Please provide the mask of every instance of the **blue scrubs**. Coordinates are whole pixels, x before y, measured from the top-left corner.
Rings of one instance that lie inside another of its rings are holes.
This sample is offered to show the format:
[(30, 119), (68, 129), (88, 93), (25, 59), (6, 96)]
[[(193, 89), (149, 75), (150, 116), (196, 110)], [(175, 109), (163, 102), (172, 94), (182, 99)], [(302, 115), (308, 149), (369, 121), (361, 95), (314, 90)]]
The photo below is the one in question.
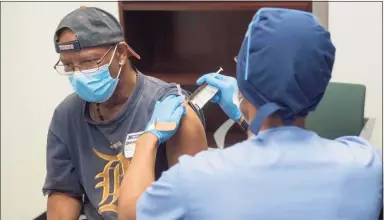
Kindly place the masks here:
[(286, 126), (263, 131), (247, 140), (224, 150), (210, 151), (203, 152), (194, 157), (186, 156), (181, 157), (179, 163), (164, 173), (158, 181), (152, 184), (140, 198), (137, 207), (137, 220), (175, 219), (202, 220), (253, 220), (257, 219), (282, 220), (377, 220), (382, 203), (382, 165), (375, 148), (366, 141), (358, 137), (344, 137), (334, 140), (323, 139), (313, 132), (296, 127)]

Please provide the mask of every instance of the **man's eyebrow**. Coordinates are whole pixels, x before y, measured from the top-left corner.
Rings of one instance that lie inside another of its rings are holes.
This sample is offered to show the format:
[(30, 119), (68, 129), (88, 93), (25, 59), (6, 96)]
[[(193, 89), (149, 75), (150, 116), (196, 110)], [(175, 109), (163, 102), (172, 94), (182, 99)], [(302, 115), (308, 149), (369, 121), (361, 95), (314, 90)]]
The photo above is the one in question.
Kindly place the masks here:
[(80, 54), (79, 53), (78, 59), (81, 60), (86, 60), (101, 59), (105, 52), (106, 51), (87, 51), (86, 53)]
[(59, 59), (59, 64), (62, 63), (63, 64), (67, 64), (71, 62), (71, 60), (69, 59), (64, 59), (66, 58), (62, 59), (64, 58), (60, 56)]
[(71, 60), (72, 56), (70, 57), (65, 56), (65, 57), (60, 56), (60, 61), (64, 64), (72, 64), (72, 61), (82, 62), (90, 60), (97, 60), (101, 59), (103, 55), (108, 51), (106, 50), (95, 50), (89, 49), (91, 50), (87, 50), (75, 53), (73, 56), (77, 56), (72, 59)]

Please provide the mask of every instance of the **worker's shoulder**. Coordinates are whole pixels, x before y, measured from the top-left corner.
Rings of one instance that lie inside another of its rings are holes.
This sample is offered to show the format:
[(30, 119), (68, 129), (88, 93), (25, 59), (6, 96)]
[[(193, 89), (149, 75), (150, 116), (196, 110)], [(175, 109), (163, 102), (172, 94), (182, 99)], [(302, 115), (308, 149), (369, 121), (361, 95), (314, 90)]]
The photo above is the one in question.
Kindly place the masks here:
[(221, 171), (232, 170), (231, 165), (235, 166), (239, 163), (238, 159), (242, 157), (244, 151), (240, 146), (242, 142), (234, 145), (230, 147), (223, 150), (221, 149), (217, 149), (207, 150), (200, 152), (194, 156), (184, 155), (179, 158), (179, 163), (183, 172), (188, 173), (188, 172), (196, 174), (197, 173), (210, 175), (212, 174), (216, 174)]
[(329, 142), (330, 146), (329, 148), (333, 154), (342, 161), (346, 162), (351, 165), (374, 166), (381, 166), (382, 162), (376, 149), (373, 145), (363, 138), (356, 136), (343, 136)]
[(334, 140), (341, 143), (345, 145), (346, 146), (350, 146), (359, 147), (368, 148), (366, 149), (373, 147), (368, 141), (361, 137), (357, 136), (343, 136), (336, 139)]

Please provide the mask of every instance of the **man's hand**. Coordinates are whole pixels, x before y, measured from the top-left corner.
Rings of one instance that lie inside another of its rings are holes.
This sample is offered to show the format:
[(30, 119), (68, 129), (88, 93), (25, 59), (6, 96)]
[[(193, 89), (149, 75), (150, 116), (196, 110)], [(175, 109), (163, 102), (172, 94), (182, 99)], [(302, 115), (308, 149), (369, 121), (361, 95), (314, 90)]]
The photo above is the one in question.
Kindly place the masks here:
[(175, 134), (180, 123), (181, 118), (185, 115), (186, 111), (186, 107), (183, 103), (183, 100), (179, 97), (174, 96), (170, 96), (161, 101), (157, 101), (151, 119), (147, 125), (145, 131), (145, 133), (149, 132), (155, 135), (158, 139), (159, 144), (163, 143), (167, 141)]
[(204, 82), (211, 86), (215, 87), (219, 90), (215, 96), (211, 100), (211, 102), (215, 103), (217, 102), (229, 118), (230, 118), (236, 122), (241, 119), (241, 113), (236, 103), (238, 103), (238, 91), (237, 82), (235, 78), (215, 73), (209, 73), (204, 75), (197, 80), (197, 85), (202, 85)]

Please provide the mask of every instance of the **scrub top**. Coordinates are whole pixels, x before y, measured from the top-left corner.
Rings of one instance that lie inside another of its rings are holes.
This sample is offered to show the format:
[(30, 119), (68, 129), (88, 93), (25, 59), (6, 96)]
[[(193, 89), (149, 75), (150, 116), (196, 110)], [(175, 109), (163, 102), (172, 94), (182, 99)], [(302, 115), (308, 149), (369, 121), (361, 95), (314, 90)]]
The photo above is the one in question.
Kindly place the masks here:
[(163, 173), (161, 178), (152, 184), (138, 200), (137, 209), (137, 219), (144, 220), (168, 219), (211, 220), (253, 220), (258, 219), (279, 220), (283, 219), (302, 220), (363, 220), (377, 220), (382, 204), (382, 164), (374, 147), (360, 137), (342, 137), (335, 140), (330, 140), (319, 137), (316, 133), (297, 127), (286, 126), (263, 131), (245, 141), (224, 150), (208, 151), (200, 153), (194, 157), (183, 156), (179, 159), (179, 163)]

